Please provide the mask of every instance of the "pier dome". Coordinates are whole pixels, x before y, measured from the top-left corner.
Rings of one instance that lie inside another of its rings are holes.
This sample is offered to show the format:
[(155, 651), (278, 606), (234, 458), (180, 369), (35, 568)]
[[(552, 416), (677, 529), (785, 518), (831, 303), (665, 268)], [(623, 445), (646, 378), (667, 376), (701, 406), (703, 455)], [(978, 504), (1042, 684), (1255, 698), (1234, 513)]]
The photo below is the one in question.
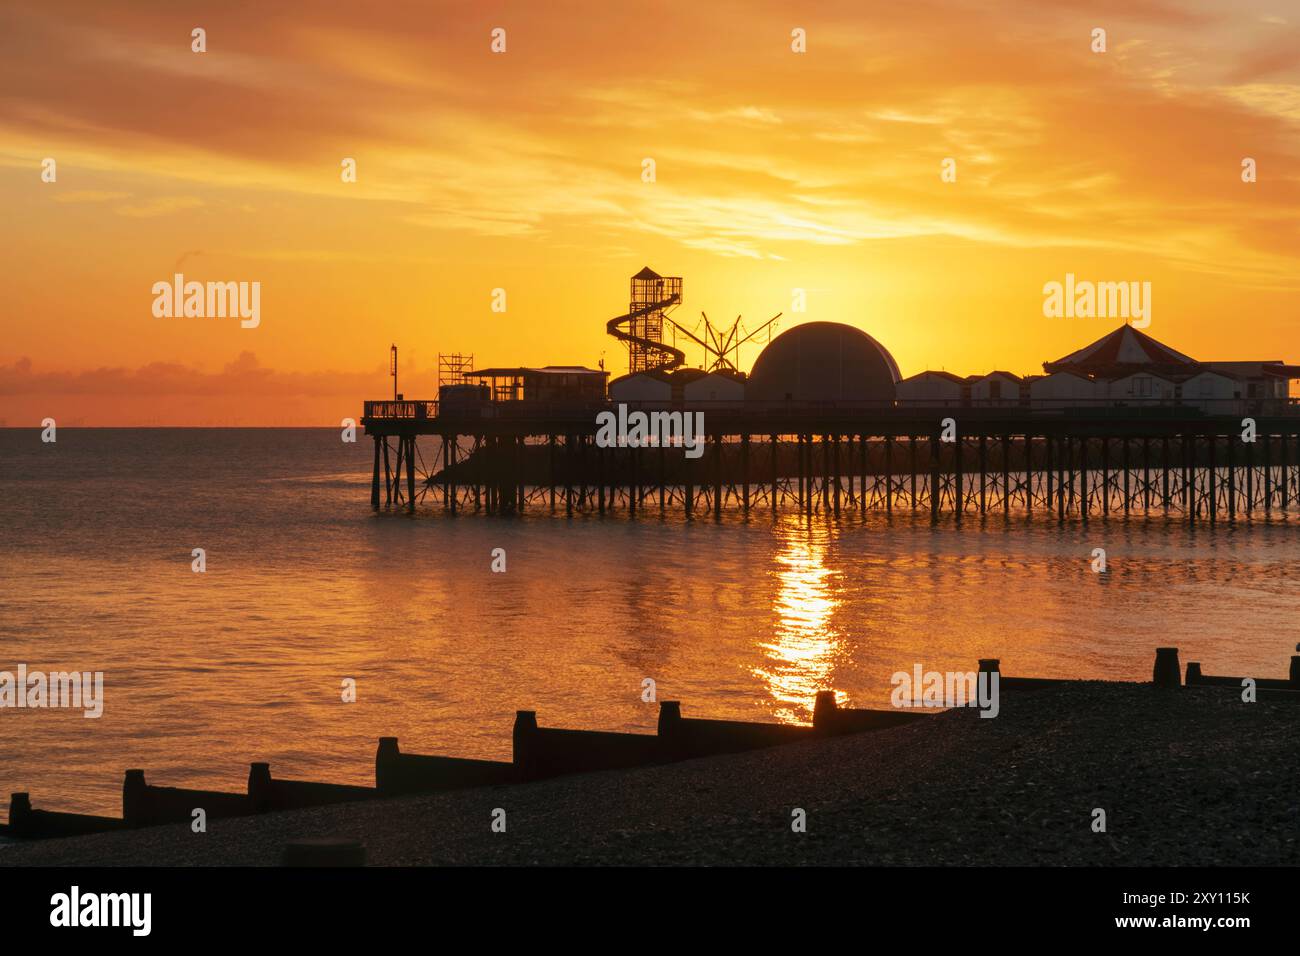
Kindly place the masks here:
[(775, 338), (759, 356), (750, 375), (746, 398), (762, 401), (892, 401), (895, 397), (895, 385), (900, 379), (898, 368), (891, 354), (868, 334), (853, 326), (831, 322), (812, 322), (795, 326)]

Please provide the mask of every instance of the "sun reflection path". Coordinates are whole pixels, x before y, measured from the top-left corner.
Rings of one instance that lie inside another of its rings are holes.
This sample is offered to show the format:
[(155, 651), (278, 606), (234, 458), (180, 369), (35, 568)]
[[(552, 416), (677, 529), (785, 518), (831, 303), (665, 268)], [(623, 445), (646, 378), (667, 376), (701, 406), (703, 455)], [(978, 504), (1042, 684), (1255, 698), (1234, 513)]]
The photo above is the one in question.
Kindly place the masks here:
[(764, 680), (776, 705), (775, 716), (786, 723), (805, 723), (811, 720), (812, 707), (816, 692), (826, 688), (842, 643), (832, 623), (833, 614), (841, 602), (836, 596), (835, 579), (841, 573), (825, 564), (830, 530), (801, 527), (793, 523), (777, 531), (784, 540), (784, 549), (776, 556), (778, 588), (773, 605), (777, 622), (774, 642), (759, 645), (769, 656), (768, 664), (754, 669), (754, 674)]

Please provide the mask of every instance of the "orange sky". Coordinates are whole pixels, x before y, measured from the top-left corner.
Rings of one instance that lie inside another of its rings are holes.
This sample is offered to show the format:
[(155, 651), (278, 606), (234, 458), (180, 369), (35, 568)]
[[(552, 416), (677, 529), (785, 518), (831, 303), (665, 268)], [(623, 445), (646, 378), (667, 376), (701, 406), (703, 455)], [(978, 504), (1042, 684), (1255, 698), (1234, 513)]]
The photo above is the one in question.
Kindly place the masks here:
[[(925, 368), (1028, 373), (1114, 328), (1114, 320), (1044, 318), (1042, 285), (1065, 278), (1152, 282), (1151, 335), (1199, 359), (1300, 359), (1294, 328), (1300, 267), (1300, 11), (1293, 2), (923, 2), (407, 3), (120, 2), (69, 0), (0, 8), (0, 184), (4, 335), (0, 343), (0, 423), (27, 426), (53, 415), (61, 424), (334, 424), (392, 388), (385, 374), (389, 342), (400, 344), (406, 396), (435, 397), (437, 351), (474, 352), (479, 365), (605, 363), (617, 375), (627, 367), (623, 348), (604, 334), (605, 320), (626, 310), (628, 278), (644, 265), (685, 279), (682, 322), (727, 318), (842, 321), (864, 328), (893, 352), (905, 376)], [(151, 287), (179, 270), (189, 279), (261, 282), (261, 325), (244, 330), (237, 319), (154, 318)], [(791, 314), (791, 289), (808, 289), (807, 313)], [(507, 53), (489, 51), (491, 28), (506, 28)], [(340, 182), (342, 158), (357, 159), (358, 183)], [(1241, 182), (1241, 159), (1258, 161), (1259, 182)], [(1090, 52), (1091, 30), (1107, 29), (1107, 53)], [(207, 30), (207, 53), (190, 52), (193, 27)], [(793, 28), (807, 30), (807, 53), (790, 51)], [(957, 160), (957, 183), (940, 181), (943, 158)], [(43, 158), (57, 160), (57, 182), (41, 182)], [(496, 288), (507, 289), (507, 312), (489, 309)], [(645, 157), (657, 162), (657, 182), (641, 182)]]

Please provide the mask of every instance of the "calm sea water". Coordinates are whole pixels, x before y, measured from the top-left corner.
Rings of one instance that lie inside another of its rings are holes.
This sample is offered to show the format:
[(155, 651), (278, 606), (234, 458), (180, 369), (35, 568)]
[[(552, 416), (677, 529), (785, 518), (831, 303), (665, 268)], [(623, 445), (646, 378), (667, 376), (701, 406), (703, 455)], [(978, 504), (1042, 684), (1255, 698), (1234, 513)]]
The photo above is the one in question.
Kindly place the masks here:
[[(105, 673), (105, 710), (97, 721), (69, 711), (0, 709), (0, 793), (28, 789), (38, 807), (117, 814), (123, 769), (142, 766), (153, 783), (243, 790), (251, 760), (269, 760), (277, 775), (370, 784), (376, 738), (396, 734), (410, 751), (508, 759), (514, 710), (535, 708), (543, 725), (653, 731), (657, 707), (641, 701), (642, 681), (654, 678), (660, 698), (682, 699), (688, 714), (750, 719), (808, 720), (815, 690), (832, 687), (858, 706), (887, 705), (891, 673), (914, 667), (971, 670), (980, 656), (1000, 656), (1006, 674), (1137, 679), (1149, 674), (1155, 645), (1175, 644), (1210, 672), (1283, 676), (1300, 632), (1300, 540), (1295, 517), (1192, 529), (1159, 516), (1059, 524), (1047, 516), (929, 521), (929, 515), (696, 519), (552, 516), (541, 511), (521, 517), (373, 514), (368, 505), (369, 443), (343, 444), (336, 430), (59, 430), (57, 444), (41, 444), (37, 430), (0, 430), (0, 669), (99, 670)], [(1107, 549), (1109, 573), (1091, 572), (1091, 550)], [(491, 550), (506, 549), (507, 573), (491, 573)], [(207, 551), (207, 573), (191, 572), (191, 549)], [(356, 680), (357, 702), (340, 700), (346, 678)]]

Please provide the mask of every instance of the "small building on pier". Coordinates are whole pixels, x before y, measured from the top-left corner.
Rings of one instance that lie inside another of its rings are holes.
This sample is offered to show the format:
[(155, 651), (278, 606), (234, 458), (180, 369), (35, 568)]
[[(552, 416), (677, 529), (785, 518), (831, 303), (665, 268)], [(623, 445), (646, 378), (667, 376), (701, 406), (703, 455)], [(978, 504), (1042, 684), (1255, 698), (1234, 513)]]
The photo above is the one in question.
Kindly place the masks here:
[(1067, 370), (1055, 372), (1048, 375), (1032, 377), (1029, 381), (1029, 400), (1032, 408), (1056, 409), (1076, 407), (1089, 407), (1101, 405), (1104, 401), (1106, 393), (1106, 383), (1076, 372)]
[(657, 403), (668, 404), (672, 402), (673, 394), (672, 373), (655, 369), (620, 376), (609, 383), (609, 397), (612, 402), (621, 403)]
[(1217, 361), (1202, 363), (1208, 369), (1231, 377), (1239, 383), (1242, 393), (1239, 397), (1248, 400), (1283, 399), (1288, 397), (1290, 379), (1300, 378), (1300, 366), (1289, 365), (1279, 360), (1270, 361), (1224, 362)]
[(743, 403), (746, 395), (746, 382), (743, 374), (724, 369), (717, 369), (710, 371), (699, 369), (680, 370), (674, 377), (675, 383), (680, 383), (682, 401), (686, 404), (697, 404), (715, 407)]
[(609, 383), (609, 397), (612, 402), (672, 405), (693, 404), (717, 408), (743, 404), (746, 392), (746, 380), (744, 374), (725, 369), (706, 370), (697, 368), (687, 368), (668, 371), (655, 369), (622, 376)]
[(1043, 363), (1049, 379), (1068, 372), (1095, 381), (1099, 398), (1109, 405), (1176, 404), (1190, 406), (1208, 414), (1231, 415), (1259, 412), (1277, 412), (1287, 405), (1291, 380), (1300, 378), (1300, 367), (1279, 361), (1200, 361), (1168, 347), (1127, 324), (1079, 350), (1053, 362)]
[(1021, 378), (1011, 373), (1003, 371), (994, 371), (982, 376), (974, 377), (970, 384), (970, 394), (971, 404), (975, 406), (1015, 406), (1021, 404)]
[(467, 382), (488, 387), (492, 401), (601, 402), (605, 400), (608, 371), (577, 366), (546, 366), (539, 368), (491, 368), (465, 372), (464, 377)]
[(1161, 403), (1172, 404), (1179, 398), (1178, 384), (1173, 378), (1151, 371), (1136, 371), (1108, 381), (1106, 385), (1106, 395), (1109, 404), (1117, 406), (1136, 404), (1156, 404)]
[(1206, 368), (1180, 383), (1178, 393), (1181, 403), (1197, 407), (1208, 414), (1233, 414), (1244, 413), (1243, 390), (1241, 380), (1234, 376), (1210, 367)]
[(962, 406), (967, 396), (968, 381), (959, 376), (945, 371), (926, 370), (899, 381), (896, 387), (896, 397), (903, 406), (928, 406), (945, 407)]

